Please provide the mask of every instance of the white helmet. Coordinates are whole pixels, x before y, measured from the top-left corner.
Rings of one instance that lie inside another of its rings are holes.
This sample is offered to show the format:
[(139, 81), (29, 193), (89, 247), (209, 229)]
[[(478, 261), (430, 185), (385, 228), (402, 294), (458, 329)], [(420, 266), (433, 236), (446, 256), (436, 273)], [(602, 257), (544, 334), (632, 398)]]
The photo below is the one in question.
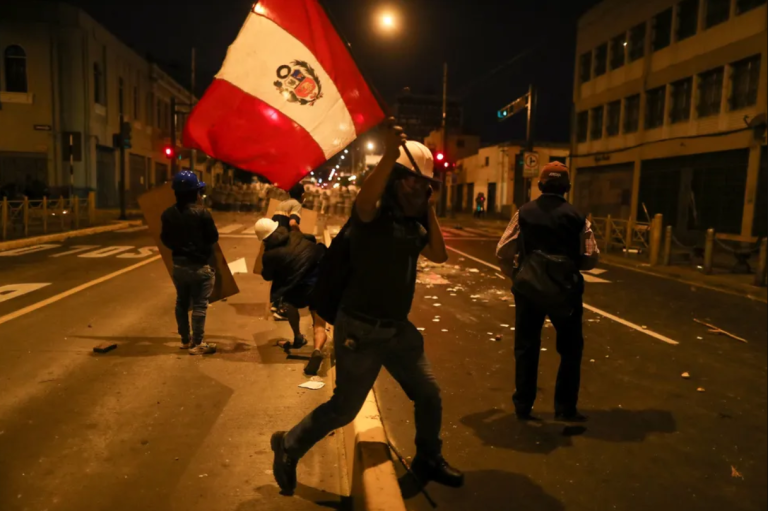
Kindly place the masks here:
[(256, 222), (255, 227), (255, 231), (258, 238), (261, 241), (268, 237), (276, 231), (279, 226), (277, 222), (271, 219), (267, 218), (261, 218)]
[[(408, 140), (405, 144), (412, 156), (423, 176), (430, 179), (434, 179), (434, 160), (431, 151), (424, 145), (416, 141)], [(400, 148), (400, 155), (396, 162), (413, 172), (417, 172), (404, 150), (402, 146)]]

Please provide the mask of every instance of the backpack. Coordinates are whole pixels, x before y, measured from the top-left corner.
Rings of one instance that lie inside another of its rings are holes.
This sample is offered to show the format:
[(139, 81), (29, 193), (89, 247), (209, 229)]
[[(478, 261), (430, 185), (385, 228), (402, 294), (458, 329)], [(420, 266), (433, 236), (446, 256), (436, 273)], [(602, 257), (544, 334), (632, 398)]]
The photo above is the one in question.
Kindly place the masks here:
[(311, 296), (311, 308), (330, 325), (334, 325), (344, 291), (348, 284), (351, 273), (351, 242), (350, 238), (351, 230), (351, 218), (341, 229), (328, 248), (321, 262), (317, 281)]
[(521, 231), (520, 238), (522, 245), (522, 261), (518, 270), (513, 278), (513, 294), (518, 294), (530, 300), (540, 309), (544, 311), (553, 319), (563, 319), (571, 316), (574, 311), (574, 304), (580, 292), (580, 279), (578, 271), (573, 261), (568, 256), (552, 255), (536, 250), (529, 254), (526, 253)]

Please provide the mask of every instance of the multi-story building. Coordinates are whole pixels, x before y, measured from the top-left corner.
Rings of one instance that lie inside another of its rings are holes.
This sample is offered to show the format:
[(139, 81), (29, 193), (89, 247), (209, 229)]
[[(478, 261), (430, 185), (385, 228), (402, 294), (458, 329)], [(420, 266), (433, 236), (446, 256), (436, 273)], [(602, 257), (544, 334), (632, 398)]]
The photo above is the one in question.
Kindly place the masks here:
[[(449, 195), (448, 203), (454, 211), (471, 212), (475, 207), (475, 199), (480, 192), (486, 197), (486, 211), (491, 214), (498, 214), (503, 217), (510, 218), (513, 211), (529, 199), (534, 199), (539, 196), (538, 185), (538, 178), (523, 178), (520, 171), (516, 172), (516, 168), (520, 165), (518, 155), (525, 151), (526, 142), (511, 142), (481, 148), (475, 154), (458, 160), (448, 191)], [(538, 153), (540, 167), (552, 161), (567, 163), (570, 150), (568, 144), (542, 143), (534, 146), (534, 152)]]
[(746, 236), (766, 234), (768, 217), (765, 133), (767, 81), (767, 0), (651, 0), (645, 1), (605, 0), (579, 19), (574, 96), (575, 110), (572, 163), (575, 179), (572, 201), (586, 213), (643, 221), (657, 213), (664, 213), (665, 223), (685, 232), (714, 228), (718, 231)]
[[(71, 185), (75, 194), (96, 190), (98, 207), (115, 207), (119, 204), (120, 153), (114, 142), (114, 135), (120, 132), (120, 116), (131, 126), (131, 148), (125, 150), (127, 202), (134, 205), (137, 197), (149, 188), (170, 178), (170, 161), (163, 150), (170, 145), (172, 124), (171, 97), (181, 104), (189, 104), (193, 99), (190, 92), (173, 80), (156, 65), (143, 58), (81, 10), (62, 3), (9, 0), (0, 6), (0, 146), (0, 187), (16, 184), (21, 189), (46, 187), (52, 192), (66, 195)], [(194, 167), (202, 177), (216, 183), (224, 168), (202, 155)], [(176, 121), (178, 141), (184, 116), (178, 114)], [(187, 160), (180, 162), (179, 168), (191, 166)]]
[[(410, 139), (417, 140), (423, 140), (433, 131), (439, 129), (442, 125), (442, 118), (443, 100), (441, 96), (414, 94), (407, 89), (397, 97), (394, 107), (395, 115), (399, 125), (403, 127)], [(463, 121), (463, 112), (460, 104), (456, 99), (448, 98), (446, 105), (446, 125), (451, 130), (459, 129)]]

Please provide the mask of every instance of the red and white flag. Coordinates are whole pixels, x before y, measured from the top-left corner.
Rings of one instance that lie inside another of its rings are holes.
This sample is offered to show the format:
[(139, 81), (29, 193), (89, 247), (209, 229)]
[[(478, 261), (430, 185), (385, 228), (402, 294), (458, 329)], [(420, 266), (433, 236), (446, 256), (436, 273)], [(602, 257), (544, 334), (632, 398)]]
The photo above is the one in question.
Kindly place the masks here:
[(195, 148), (236, 167), (262, 175), (285, 190), (342, 150), (358, 136), (381, 122), (385, 115), (343, 42), (317, 0), (262, 0), (254, 6), (237, 38), (230, 47), (221, 70), (191, 114), (184, 128), (183, 141), (186, 147)]

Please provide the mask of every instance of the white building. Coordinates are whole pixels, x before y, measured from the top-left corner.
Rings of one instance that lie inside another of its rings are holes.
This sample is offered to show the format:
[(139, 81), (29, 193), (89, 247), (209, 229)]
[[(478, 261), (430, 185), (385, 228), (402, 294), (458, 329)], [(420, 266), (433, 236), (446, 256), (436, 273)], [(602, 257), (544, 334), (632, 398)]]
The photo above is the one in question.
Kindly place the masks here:
[[(539, 197), (538, 178), (527, 179), (522, 177), (522, 168), (518, 160), (520, 155), (525, 149), (525, 144), (520, 142), (509, 143), (479, 148), (477, 154), (458, 160), (452, 181), (449, 185), (449, 198), (448, 203), (454, 211), (471, 212), (475, 207), (475, 199), (480, 192), (486, 196), (486, 211), (509, 219), (513, 211), (529, 200)], [(542, 143), (534, 147), (534, 152), (538, 153), (540, 167), (552, 161), (566, 162), (570, 151), (567, 144), (552, 144)]]
[(577, 61), (574, 92), (575, 116), (572, 144), (572, 170), (576, 172), (572, 201), (585, 213), (646, 221), (645, 211), (664, 214), (666, 223), (681, 231), (699, 231), (712, 227), (719, 231), (744, 235), (766, 235), (768, 219), (768, 186), (765, 143), (767, 48), (767, 0), (650, 0), (646, 1), (606, 0), (586, 13), (578, 22)]

